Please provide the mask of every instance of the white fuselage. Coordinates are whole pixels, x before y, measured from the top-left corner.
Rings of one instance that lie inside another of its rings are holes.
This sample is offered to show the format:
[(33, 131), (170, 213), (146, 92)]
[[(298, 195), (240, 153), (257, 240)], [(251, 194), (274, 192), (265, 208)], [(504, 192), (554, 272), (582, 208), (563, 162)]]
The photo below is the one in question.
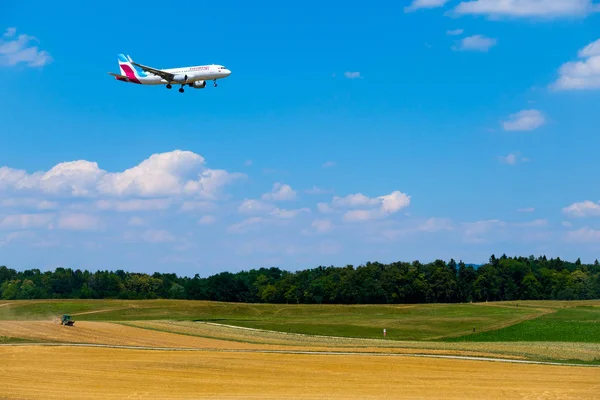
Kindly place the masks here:
[(138, 79), (143, 84), (157, 85), (170, 83), (177, 84), (187, 84), (199, 81), (211, 81), (228, 77), (232, 73), (227, 69), (218, 65), (205, 65), (201, 66), (196, 66), (166, 69), (162, 70), (171, 73), (175, 75), (174, 81), (170, 82), (159, 76), (148, 72), (144, 75), (140, 75)]

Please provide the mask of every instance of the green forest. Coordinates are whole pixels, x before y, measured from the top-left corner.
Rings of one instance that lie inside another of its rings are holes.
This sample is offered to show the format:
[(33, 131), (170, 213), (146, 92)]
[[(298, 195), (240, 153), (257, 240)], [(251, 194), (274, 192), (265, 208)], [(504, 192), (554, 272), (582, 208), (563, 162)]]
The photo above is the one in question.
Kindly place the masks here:
[(425, 264), (418, 261), (389, 263), (370, 262), (357, 267), (349, 265), (343, 267), (325, 266), (291, 272), (275, 268), (264, 268), (234, 273), (224, 272), (206, 277), (181, 277), (171, 273), (157, 273), (151, 274), (127, 272), (122, 270), (90, 272), (86, 270), (63, 268), (42, 272), (38, 269), (19, 271), (2, 266), (0, 270), (0, 298), (7, 300), (31, 299), (180, 299), (256, 303), (321, 304), (392, 304), (415, 303), (449, 303), (518, 300), (579, 300), (600, 298), (600, 265), (597, 260), (592, 264), (584, 264), (578, 259), (574, 262), (538, 257), (496, 257), (492, 255), (487, 263), (480, 266), (466, 265), (462, 262), (438, 260)]

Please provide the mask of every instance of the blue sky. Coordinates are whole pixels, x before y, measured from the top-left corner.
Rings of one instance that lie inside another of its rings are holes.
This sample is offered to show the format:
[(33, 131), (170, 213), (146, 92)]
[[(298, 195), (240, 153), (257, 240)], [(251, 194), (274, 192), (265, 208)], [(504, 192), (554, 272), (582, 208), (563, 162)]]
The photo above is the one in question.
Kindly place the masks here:
[[(3, 4), (0, 49), (2, 128), (0, 132), (0, 263), (17, 269), (66, 267), (178, 272), (190, 276), (276, 265), (289, 270), (326, 265), (360, 264), (369, 261), (456, 259), (479, 263), (493, 254), (538, 255), (593, 261), (600, 254), (600, 191), (596, 183), (598, 172), (600, 77), (600, 8), (588, 0), (497, 0), (380, 1), (375, 8), (361, 4), (306, 1), (296, 6), (274, 1), (213, 3), (210, 9), (184, 9), (164, 15), (164, 3), (147, 1), (141, 7), (103, 4), (56, 7), (43, 2)], [(158, 68), (220, 63), (233, 72), (215, 88), (179, 92), (154, 86), (140, 86), (116, 81), (106, 72), (118, 72), (118, 53), (128, 53), (135, 61)]]

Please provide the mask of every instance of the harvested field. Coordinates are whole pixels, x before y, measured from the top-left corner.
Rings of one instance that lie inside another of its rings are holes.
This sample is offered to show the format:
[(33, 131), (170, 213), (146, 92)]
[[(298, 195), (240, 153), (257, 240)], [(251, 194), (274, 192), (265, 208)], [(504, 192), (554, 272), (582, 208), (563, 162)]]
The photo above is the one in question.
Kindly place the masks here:
[(184, 348), (188, 347), (201, 348), (252, 348), (249, 344), (187, 336), (161, 332), (104, 322), (92, 322), (80, 321), (73, 327), (65, 327), (56, 322), (44, 321), (0, 321), (0, 336), (8, 336), (47, 342), (99, 344), (156, 347)]
[(93, 348), (59, 348), (24, 346), (20, 347), (0, 347), (3, 372), (0, 376), (0, 398), (29, 399), (112, 399), (134, 398), (155, 399), (196, 399), (200, 398), (221, 399), (241, 398), (268, 399), (373, 399), (377, 398), (460, 399), (470, 398), (487, 399), (591, 399), (598, 395), (600, 374), (597, 368), (492, 363), (475, 361), (366, 356), (336, 356), (245, 353), (148, 351)]

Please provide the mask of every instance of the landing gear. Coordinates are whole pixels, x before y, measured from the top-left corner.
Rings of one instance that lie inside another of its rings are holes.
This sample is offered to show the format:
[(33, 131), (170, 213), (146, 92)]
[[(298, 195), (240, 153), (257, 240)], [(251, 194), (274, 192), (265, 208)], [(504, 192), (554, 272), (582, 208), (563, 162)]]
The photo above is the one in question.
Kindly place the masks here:
[(217, 83), (215, 78), (214, 83), (214, 87), (217, 87)]
[(184, 91), (183, 87), (182, 86), (179, 90), (180, 93), (183, 93)]
[(166, 87), (167, 89), (171, 89), (172, 88), (171, 84), (167, 84)]

